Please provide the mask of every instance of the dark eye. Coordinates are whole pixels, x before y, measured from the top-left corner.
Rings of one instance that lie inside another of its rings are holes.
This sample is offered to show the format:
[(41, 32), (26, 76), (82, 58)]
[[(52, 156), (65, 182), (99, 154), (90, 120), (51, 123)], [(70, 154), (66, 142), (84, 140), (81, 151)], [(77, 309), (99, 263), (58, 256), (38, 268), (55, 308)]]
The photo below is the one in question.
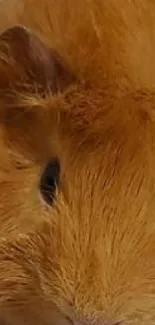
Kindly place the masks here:
[(60, 179), (60, 165), (58, 160), (56, 159), (51, 162), (47, 164), (44, 170), (43, 174), (41, 178), (40, 185), (40, 191), (44, 200), (50, 205), (52, 204), (55, 198), (55, 196), (56, 188), (58, 187)]

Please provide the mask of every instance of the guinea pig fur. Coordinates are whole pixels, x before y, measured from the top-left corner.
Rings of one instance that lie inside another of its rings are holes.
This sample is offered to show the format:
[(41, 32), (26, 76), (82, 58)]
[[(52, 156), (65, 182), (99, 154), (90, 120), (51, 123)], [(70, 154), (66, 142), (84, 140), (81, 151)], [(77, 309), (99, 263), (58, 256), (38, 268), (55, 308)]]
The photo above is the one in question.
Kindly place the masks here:
[[(155, 320), (155, 0), (1, 0), (0, 5), (0, 196), (0, 325), (155, 325)], [(51, 191), (56, 191), (49, 205), (42, 195), (40, 182), (48, 164), (54, 164), (55, 158), (59, 165), (59, 181), (54, 179)]]

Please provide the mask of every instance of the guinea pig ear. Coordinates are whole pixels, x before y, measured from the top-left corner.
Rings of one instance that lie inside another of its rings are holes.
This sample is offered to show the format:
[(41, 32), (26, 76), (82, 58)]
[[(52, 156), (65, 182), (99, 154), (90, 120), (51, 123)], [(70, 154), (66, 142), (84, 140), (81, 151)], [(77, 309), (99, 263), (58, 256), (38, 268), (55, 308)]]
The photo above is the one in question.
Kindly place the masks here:
[[(56, 94), (63, 91), (76, 81), (74, 77), (65, 63), (52, 49), (48, 47), (36, 36), (26, 28), (20, 26), (16, 26), (7, 30), (0, 35), (0, 127), (2, 126), (4, 133), (5, 144), (14, 151), (26, 157), (37, 157), (37, 159), (42, 159), (47, 151), (48, 154), (49, 138), (51, 139), (51, 132), (54, 133), (57, 117), (56, 110), (53, 110), (53, 117), (49, 116), (49, 110), (46, 109), (48, 100), (39, 98), (50, 92), (50, 99), (52, 94)], [(53, 129), (51, 124), (53, 122)]]
[[(15, 26), (3, 32), (0, 36), (0, 53), (4, 54), (8, 61), (13, 62), (14, 72), (12, 77), (8, 72), (8, 83), (11, 79), (14, 87), (16, 83), (21, 84), (23, 81), (32, 87), (30, 89), (45, 91), (49, 90), (54, 93), (61, 92), (66, 89), (69, 85), (75, 81), (75, 79), (62, 59), (52, 49), (47, 47), (43, 42), (28, 29), (24, 27), (20, 26)], [(3, 75), (0, 84), (0, 88), (3, 88), (4, 84)]]

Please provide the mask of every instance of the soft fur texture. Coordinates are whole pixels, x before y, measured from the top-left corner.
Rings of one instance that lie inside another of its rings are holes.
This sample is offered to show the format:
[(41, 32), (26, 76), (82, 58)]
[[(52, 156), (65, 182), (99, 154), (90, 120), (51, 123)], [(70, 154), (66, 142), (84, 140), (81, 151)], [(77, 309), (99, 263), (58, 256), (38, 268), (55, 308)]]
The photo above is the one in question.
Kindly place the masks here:
[[(155, 88), (155, 0), (40, 0), (1, 0), (0, 5), (1, 10), (0, 29), (5, 32), (0, 38), (0, 213), (0, 325), (6, 325), (87, 325), (154, 325), (155, 321)], [(40, 196), (39, 183), (44, 164), (55, 156), (59, 157), (61, 169), (61, 183), (54, 206), (48, 208)], [(32, 30), (15, 29), (6, 31), (10, 27), (19, 24), (23, 24)]]

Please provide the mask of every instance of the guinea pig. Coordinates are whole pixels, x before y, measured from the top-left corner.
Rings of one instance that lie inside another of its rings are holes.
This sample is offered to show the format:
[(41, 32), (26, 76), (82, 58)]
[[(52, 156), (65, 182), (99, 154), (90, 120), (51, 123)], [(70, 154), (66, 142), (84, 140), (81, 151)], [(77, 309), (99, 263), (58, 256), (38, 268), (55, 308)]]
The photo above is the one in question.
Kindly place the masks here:
[(20, 0), (12, 5), (12, 1), (2, 0), (0, 4), (1, 12), (0, 27), (1, 31), (0, 40), (0, 325), (155, 325), (155, 128), (155, 0)]

